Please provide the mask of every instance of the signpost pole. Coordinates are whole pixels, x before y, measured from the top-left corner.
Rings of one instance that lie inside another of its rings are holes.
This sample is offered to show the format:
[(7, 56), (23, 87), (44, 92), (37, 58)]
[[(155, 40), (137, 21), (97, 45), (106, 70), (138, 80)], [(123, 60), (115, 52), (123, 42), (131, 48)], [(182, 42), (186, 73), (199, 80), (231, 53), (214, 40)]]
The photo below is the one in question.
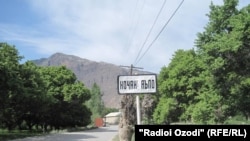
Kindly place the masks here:
[[(137, 123), (139, 126), (141, 122), (141, 118), (140, 107), (140, 100), (139, 95), (136, 95), (136, 100), (137, 110), (136, 108), (137, 116)], [(132, 73), (134, 67), (131, 63), (130, 74), (131, 75), (133, 75), (133, 71)]]
[(140, 125), (141, 123), (141, 119), (140, 106), (140, 100), (139, 95), (136, 95), (136, 99), (137, 109), (136, 108), (137, 112), (137, 124)]

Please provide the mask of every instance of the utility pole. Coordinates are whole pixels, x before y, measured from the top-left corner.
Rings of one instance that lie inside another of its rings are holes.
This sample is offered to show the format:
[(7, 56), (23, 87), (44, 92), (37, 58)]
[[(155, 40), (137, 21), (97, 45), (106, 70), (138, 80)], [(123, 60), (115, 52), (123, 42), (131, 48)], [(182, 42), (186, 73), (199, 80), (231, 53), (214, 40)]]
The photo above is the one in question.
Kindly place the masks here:
[[(132, 136), (133, 134), (134, 116), (135, 115), (134, 108), (134, 99), (132, 95), (131, 94), (127, 94), (122, 97), (121, 104), (122, 114), (119, 125), (119, 135), (120, 141), (131, 141)], [(137, 111), (137, 123), (139, 126), (141, 118), (140, 111), (140, 104), (139, 97), (140, 96), (136, 95), (137, 108), (136, 113)], [(133, 69), (144, 69), (139, 67), (134, 67), (131, 63), (131, 66), (119, 66), (122, 67), (130, 68), (130, 75), (133, 75)]]
[(133, 69), (144, 69), (140, 67), (136, 67), (131, 64), (131, 66), (119, 66), (121, 67), (130, 68), (130, 75), (133, 75)]

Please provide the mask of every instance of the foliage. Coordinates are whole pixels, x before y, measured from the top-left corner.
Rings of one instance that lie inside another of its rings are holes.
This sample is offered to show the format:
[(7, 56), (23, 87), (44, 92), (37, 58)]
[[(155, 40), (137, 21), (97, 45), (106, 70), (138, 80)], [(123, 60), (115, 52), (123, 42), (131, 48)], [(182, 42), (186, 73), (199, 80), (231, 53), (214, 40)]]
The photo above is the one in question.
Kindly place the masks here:
[(250, 5), (247, 6), (239, 10), (236, 8), (239, 1), (235, 0), (231, 1), (229, 0), (225, 0), (224, 5), (220, 6), (216, 6), (212, 4), (210, 7), (211, 11), (208, 15), (210, 20), (204, 32), (198, 34), (197, 45), (198, 50), (204, 57), (202, 58), (207, 65), (208, 65), (208, 69), (211, 73), (213, 78), (214, 84), (214, 88), (217, 92), (220, 97), (219, 104), (220, 106), (215, 110), (220, 110), (220, 114), (223, 119), (219, 119), (218, 118), (219, 122), (224, 122), (227, 117), (235, 115), (237, 112), (236, 108), (240, 110), (247, 116), (249, 116), (249, 110), (244, 110), (246, 105), (241, 105), (244, 96), (244, 101), (249, 101), (250, 99), (248, 97), (249, 93), (243, 89), (247, 88), (240, 85), (249, 78), (249, 61), (250, 43), (249, 45), (250, 17), (249, 13), (250, 11)]
[(18, 124), (22, 115), (22, 111), (19, 106), (19, 103), (22, 102), (22, 98), (26, 95), (23, 93), (23, 89), (22, 87), (23, 83), (20, 74), (20, 66), (19, 62), (22, 58), (18, 53), (14, 46), (11, 46), (6, 43), (0, 43), (0, 96), (0, 126), (6, 127), (10, 130), (14, 128), (16, 124)]
[(41, 128), (45, 130), (49, 127), (56, 129), (69, 127), (84, 126), (89, 125), (91, 113), (84, 103), (90, 98), (90, 92), (84, 85), (84, 84), (77, 80), (75, 74), (64, 66), (54, 67), (39, 67), (29, 60), (23, 64), (18, 63), (23, 57), (20, 56), (16, 48), (5, 43), (0, 43), (0, 116), (0, 128), (11, 130), (16, 128), (33, 130), (33, 127)]
[[(178, 119), (176, 119), (178, 116), (179, 115), (175, 116), (177, 114), (175, 114), (177, 110), (176, 107), (178, 106), (176, 106), (177, 104), (174, 99), (168, 98), (161, 98), (157, 106), (153, 115), (154, 120), (156, 124), (167, 123), (171, 122), (172, 121), (178, 121)], [(162, 111), (163, 110), (165, 111)]]
[(197, 101), (196, 98), (203, 83), (204, 83), (202, 79), (200, 79), (200, 74), (203, 70), (203, 66), (200, 60), (193, 50), (183, 51), (185, 50), (179, 50), (175, 53), (174, 57), (168, 67), (163, 68), (159, 76), (159, 92), (161, 98), (154, 114), (155, 120), (159, 118), (156, 123), (169, 121), (173, 122), (180, 121), (181, 117), (185, 117), (185, 120), (190, 120), (189, 113), (186, 112), (189, 105), (193, 104)]
[(104, 116), (104, 108), (105, 110), (104, 104), (102, 100), (102, 96), (100, 88), (95, 82), (92, 86), (91, 91), (90, 90), (91, 97), (86, 103), (87, 107), (91, 110), (92, 114), (92, 117), (91, 118), (93, 122), (95, 119), (95, 118), (99, 118)]
[(197, 123), (212, 124), (223, 123), (233, 116), (240, 113), (244, 115), (248, 119), (250, 115), (249, 105), (250, 98), (249, 94), (250, 76), (250, 41), (250, 5), (246, 6), (241, 9), (237, 9), (238, 4), (238, 0), (224, 0), (224, 5), (215, 5), (211, 2), (210, 9), (210, 13), (207, 14), (209, 21), (205, 27), (203, 32), (197, 34), (197, 38), (195, 42), (196, 50), (177, 50), (168, 66), (162, 68), (160, 73), (158, 82), (159, 86), (159, 97), (158, 104), (154, 112), (154, 120), (158, 123), (162, 123), (166, 121), (171, 121), (180, 120), (189, 121)]
[(57, 67), (51, 66), (53, 67), (40, 67), (43, 81), (46, 85), (47, 94), (51, 101), (48, 105), (46, 121), (47, 124), (57, 129), (64, 127), (84, 126), (89, 124), (91, 114), (88, 108), (84, 104), (90, 97), (90, 92), (81, 82), (77, 81), (75, 74), (68, 69), (64, 66)]

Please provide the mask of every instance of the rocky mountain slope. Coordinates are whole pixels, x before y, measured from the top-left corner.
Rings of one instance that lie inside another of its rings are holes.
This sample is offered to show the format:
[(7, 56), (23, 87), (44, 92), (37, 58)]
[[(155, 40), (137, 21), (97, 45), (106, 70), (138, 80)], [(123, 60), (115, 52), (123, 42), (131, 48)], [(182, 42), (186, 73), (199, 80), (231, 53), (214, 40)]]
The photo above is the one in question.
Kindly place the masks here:
[[(63, 65), (74, 72), (79, 80), (83, 82), (88, 88), (91, 88), (94, 83), (95, 83), (100, 87), (102, 95), (103, 95), (102, 98), (106, 107), (115, 108), (119, 108), (122, 95), (119, 95), (117, 89), (117, 79), (118, 75), (129, 75), (130, 71), (130, 70), (113, 64), (102, 62), (97, 62), (78, 57), (76, 56), (59, 53), (54, 54), (48, 58), (44, 58), (36, 60), (33, 60), (34, 63), (40, 66), (59, 66)], [(150, 72), (145, 72), (137, 70), (134, 70), (134, 72), (140, 74), (145, 74)]]

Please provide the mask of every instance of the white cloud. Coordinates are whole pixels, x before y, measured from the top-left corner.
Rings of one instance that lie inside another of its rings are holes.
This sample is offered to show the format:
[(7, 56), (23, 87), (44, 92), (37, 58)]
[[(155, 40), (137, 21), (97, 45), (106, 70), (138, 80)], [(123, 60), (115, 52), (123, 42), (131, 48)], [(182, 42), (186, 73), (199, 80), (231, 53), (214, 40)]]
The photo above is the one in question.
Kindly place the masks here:
[[(154, 21), (163, 1), (145, 0), (104, 0), (106, 1), (98, 0), (28, 0), (33, 11), (41, 21), (36, 22), (32, 27), (27, 27), (16, 25), (10, 25), (0, 24), (0, 31), (6, 34), (0, 37), (10, 40), (17, 40), (23, 44), (36, 48), (38, 53), (46, 55), (50, 55), (57, 52), (76, 55), (88, 59), (96, 61), (101, 61), (111, 63), (118, 65), (129, 65), (133, 63)], [(183, 4), (179, 10), (150, 49), (140, 61), (138, 65), (148, 71), (159, 72), (161, 68), (169, 63), (174, 52), (178, 49), (189, 49), (194, 47), (194, 42), (197, 33), (202, 31), (208, 19), (205, 15), (209, 10), (210, 0), (185, 0)], [(172, 1), (168, 0), (150, 37), (144, 49), (147, 49), (149, 43), (153, 40), (180, 2), (181, 0)], [(215, 0), (214, 4), (221, 4), (223, 0)]]

